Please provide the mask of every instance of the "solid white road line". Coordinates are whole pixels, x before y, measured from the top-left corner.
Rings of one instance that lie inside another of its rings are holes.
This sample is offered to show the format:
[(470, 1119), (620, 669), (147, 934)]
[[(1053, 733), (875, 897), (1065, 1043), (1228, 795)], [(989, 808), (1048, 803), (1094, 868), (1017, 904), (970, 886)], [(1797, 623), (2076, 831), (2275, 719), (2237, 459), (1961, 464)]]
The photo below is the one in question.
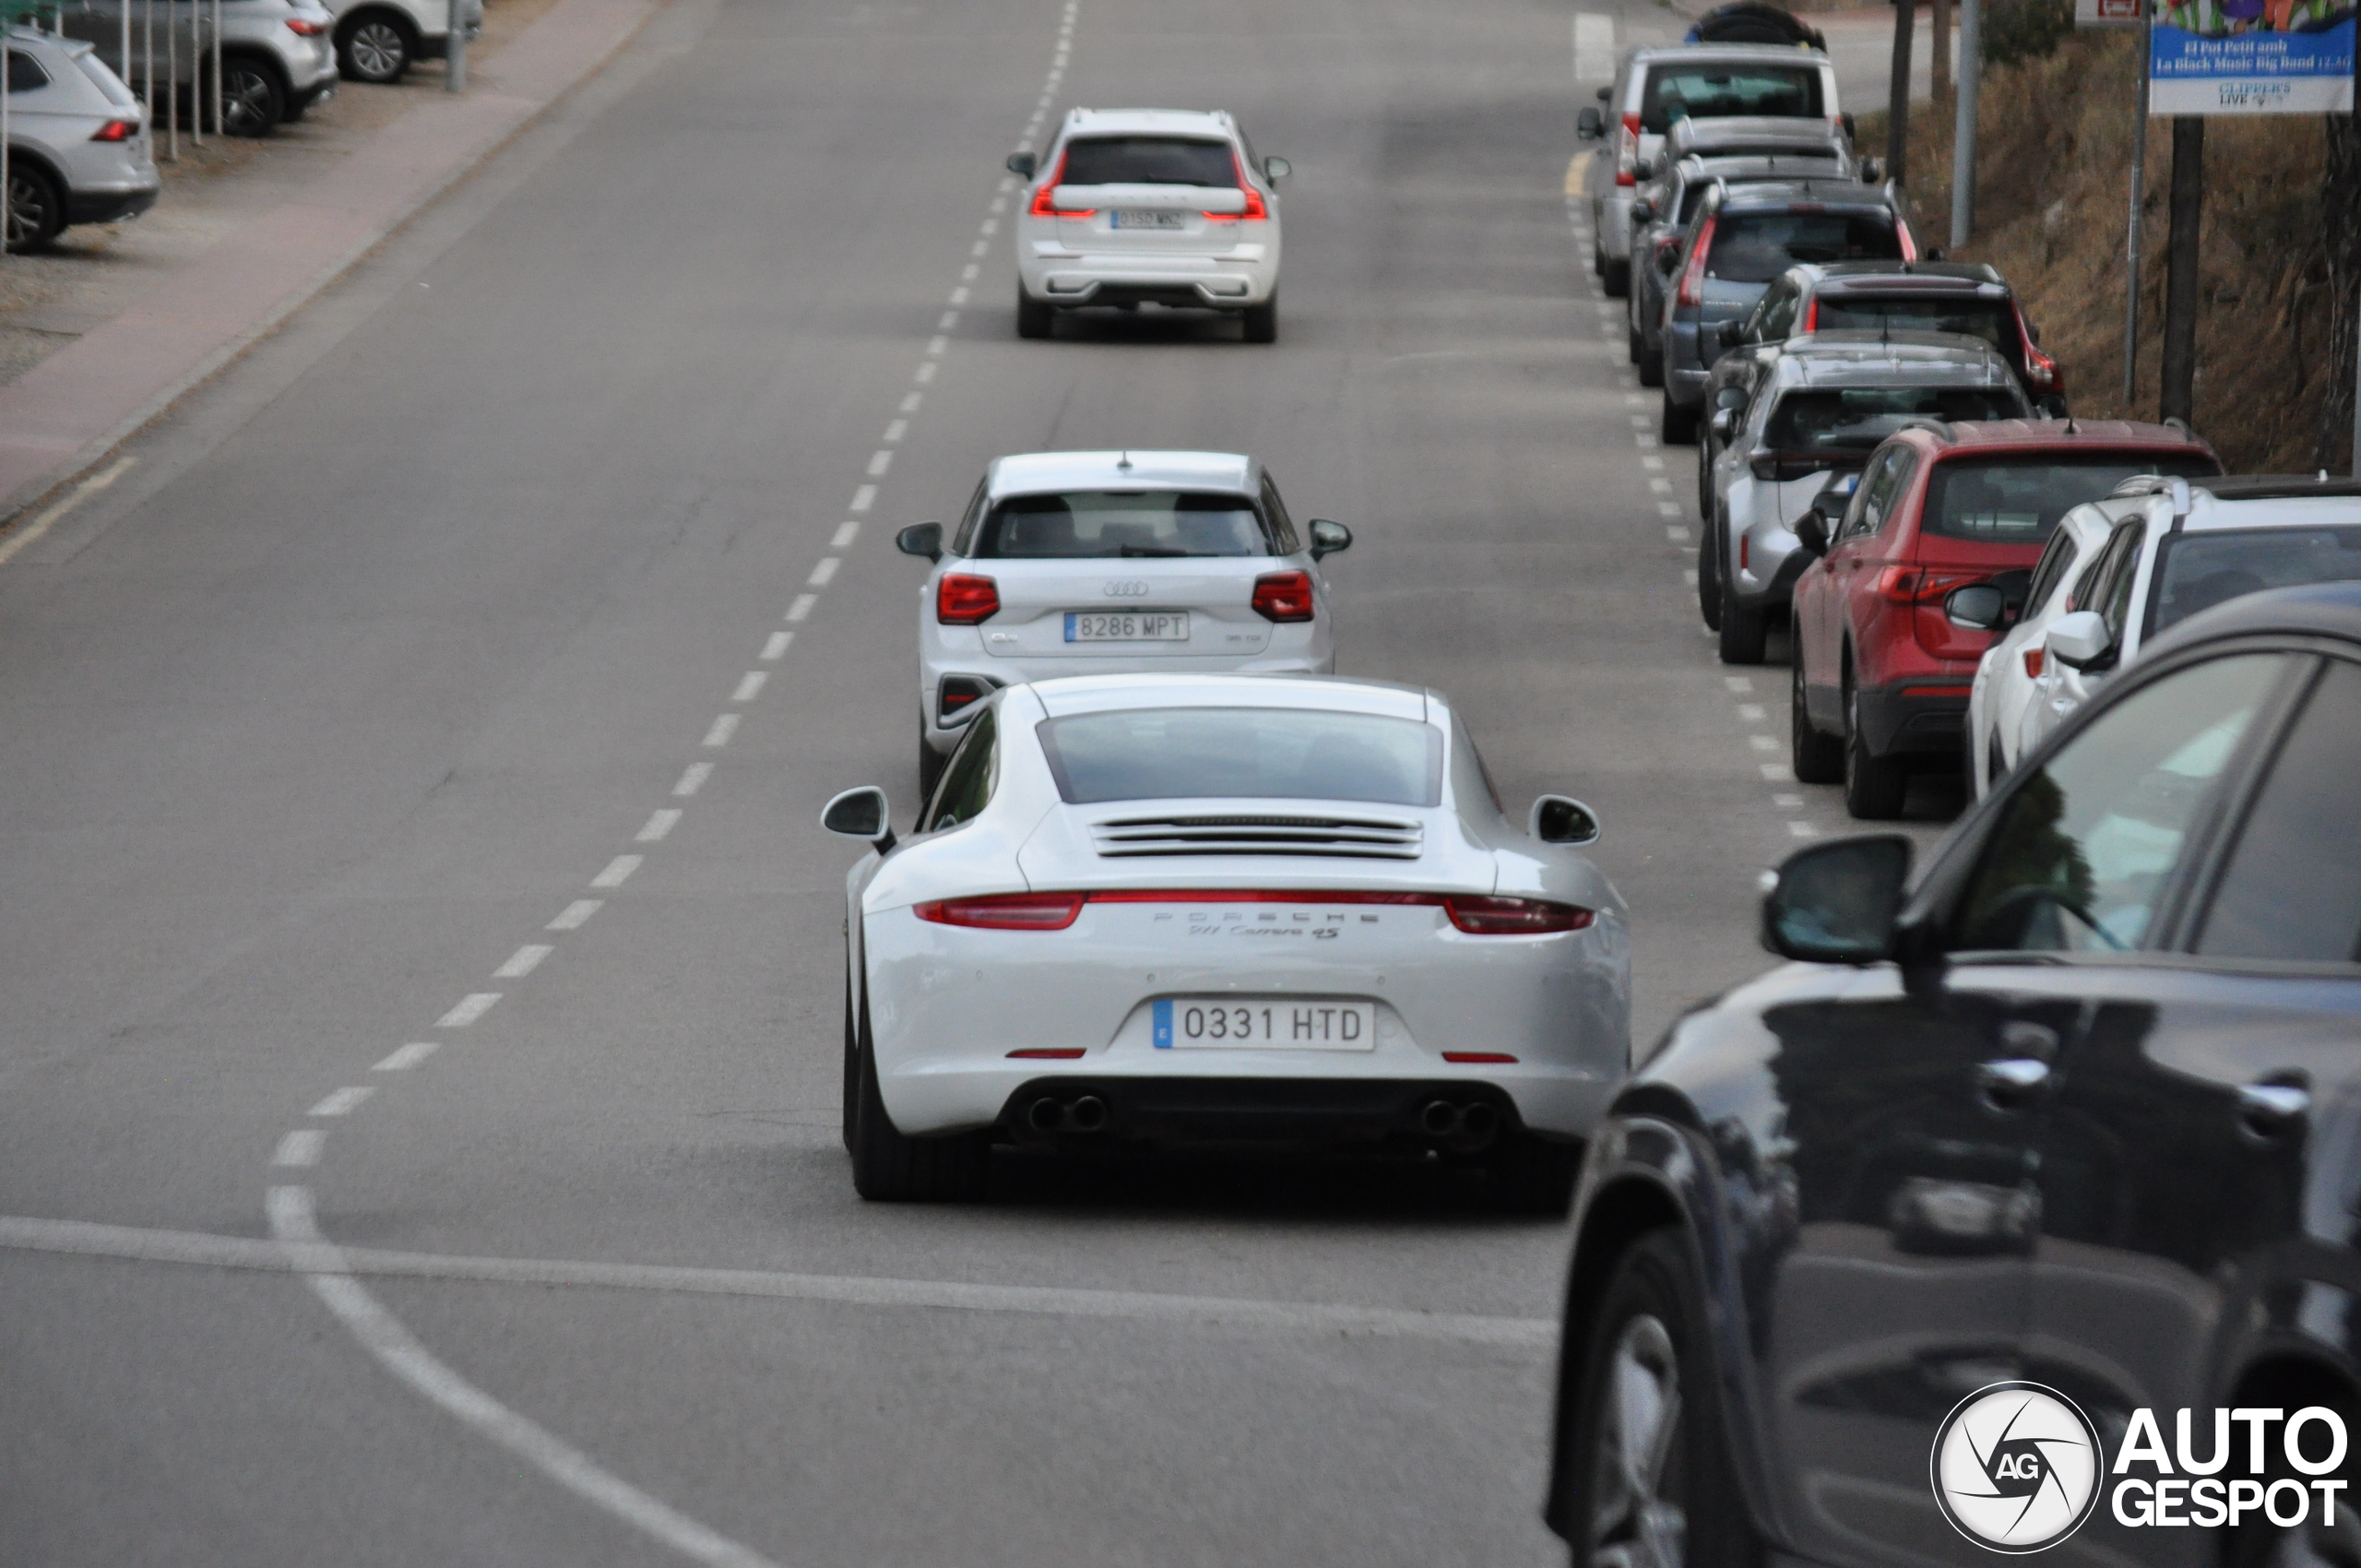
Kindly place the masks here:
[(714, 771), (714, 763), (699, 762), (688, 766), (671, 792), (675, 798), (685, 798), (694, 796)]
[(665, 838), (685, 814), (679, 808), (664, 808), (654, 811), (650, 818), (635, 837), (635, 842), (647, 843), (658, 842)]
[(717, 717), (702, 742), (706, 748), (717, 748), (728, 745), (740, 722), (740, 716), (734, 713), (726, 713)]
[(307, 1274), (311, 1289), (381, 1366), (469, 1428), (528, 1463), (552, 1480), (694, 1562), (727, 1568), (771, 1568), (768, 1561), (623, 1480), (533, 1421), (501, 1404), (433, 1356), (405, 1326), (345, 1271), (338, 1249), (322, 1240), (313, 1217), (310, 1193), (301, 1187), (273, 1187), (267, 1197), (273, 1236)]
[(758, 657), (765, 661), (775, 661), (782, 658), (791, 643), (793, 634), (787, 632), (774, 632), (767, 639), (763, 649)]
[(341, 1117), (350, 1113), (375, 1092), (374, 1087), (363, 1085), (341, 1087), (324, 1099), (308, 1112), (310, 1116), (326, 1118)]
[(551, 922), (546, 929), (554, 932), (568, 932), (580, 929), (603, 905), (603, 901), (596, 899), (575, 900)]
[(379, 1072), (407, 1071), (421, 1064), (439, 1049), (440, 1041), (419, 1041), (404, 1045), (375, 1064), (372, 1070)]
[[(1554, 1348), (1559, 1333), (1555, 1321), (1349, 1305), (1092, 1289), (558, 1260), (513, 1259), (355, 1248), (338, 1250), (341, 1272), (361, 1276), (561, 1288), (603, 1289), (994, 1313), (1114, 1319), (1459, 1343), (1537, 1351)], [(230, 1236), (41, 1218), (0, 1217), (0, 1248), (261, 1271), (305, 1272), (316, 1265), (270, 1242)]]
[[(830, 549), (842, 550), (850, 546), (858, 536), (860, 526), (859, 520), (847, 520), (839, 525), (831, 537)], [(919, 395), (911, 394), (913, 399)]]
[(471, 993), (465, 997), (438, 1021), (438, 1028), (452, 1028), (468, 1027), (479, 1020), (501, 999), (501, 993)]
[(519, 948), (511, 957), (495, 970), (493, 978), (506, 980), (525, 978), (553, 952), (554, 948), (548, 944), (528, 944)]
[(641, 866), (643, 856), (627, 854), (615, 857), (592, 881), (590, 885), (596, 888), (608, 889), (619, 887)]
[(305, 1168), (316, 1165), (324, 1147), (326, 1133), (317, 1129), (302, 1129), (285, 1134), (277, 1146), (272, 1160), (274, 1167)]

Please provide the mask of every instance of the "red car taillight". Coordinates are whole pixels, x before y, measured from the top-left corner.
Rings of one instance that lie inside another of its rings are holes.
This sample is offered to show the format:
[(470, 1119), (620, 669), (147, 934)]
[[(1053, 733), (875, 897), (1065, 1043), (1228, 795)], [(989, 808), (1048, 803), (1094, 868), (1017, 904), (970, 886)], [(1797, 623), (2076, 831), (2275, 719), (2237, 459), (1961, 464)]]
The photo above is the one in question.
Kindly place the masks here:
[(1298, 570), (1265, 574), (1255, 579), (1251, 607), (1265, 619), (1278, 624), (1311, 621), (1314, 612), (1313, 586), (1309, 573)]
[(1233, 160), (1238, 187), (1244, 193), (1245, 206), (1240, 213), (1204, 212), (1203, 216), (1212, 221), (1265, 220), (1268, 217), (1267, 206), (1261, 193), (1253, 185), (1248, 176), (1239, 154), (1233, 148)]
[(1616, 184), (1620, 187), (1631, 187), (1636, 185), (1636, 171), (1642, 116), (1636, 113), (1624, 113), (1621, 118), (1617, 143), (1617, 164)]
[(330, 29), (326, 25), (301, 18), (285, 18), (285, 25), (292, 31), (303, 37), (314, 37), (325, 35)]
[(937, 618), (942, 624), (976, 624), (991, 618), (1000, 608), (995, 580), (988, 576), (951, 572), (938, 580)]
[(1584, 908), (1544, 900), (1498, 897), (1446, 896), (1442, 901), (1453, 925), (1464, 933), (1483, 935), (1539, 934), (1582, 930), (1593, 923), (1594, 912)]
[(1815, 331), (1820, 303), (1816, 297), (1811, 300), (1807, 307), (1799, 331), (1808, 334)]
[(2035, 345), (2031, 328), (2018, 307), (2016, 315), (2026, 366), (2026, 380), (2030, 390), (2047, 394), (2062, 393), (2064, 389), (2062, 372), (2055, 360), (2042, 352)]
[(1029, 216), (1039, 218), (1086, 218), (1095, 215), (1096, 208), (1070, 209), (1062, 208), (1055, 204), (1054, 193), (1063, 182), (1066, 156), (1062, 153), (1058, 165), (1038, 186), (1027, 210)]
[(1709, 254), (1717, 224), (1717, 215), (1706, 219), (1702, 226), (1679, 284), (1676, 303), (1682, 307), (1697, 307), (1703, 304), (1703, 288)]
[(1897, 216), (1895, 221), (1895, 231), (1903, 259), (1906, 263), (1915, 263), (1918, 258), (1918, 253), (1914, 237), (1906, 221)]
[(2038, 679), (2043, 671), (2045, 649), (2040, 644), (2024, 647), (2022, 654), (2023, 667), (2028, 678)]
[(96, 142), (119, 143), (131, 139), (138, 134), (139, 125), (136, 121), (117, 119), (109, 121), (99, 128), (89, 139)]
[(1871, 589), (1880, 599), (1900, 605), (1922, 604), (1941, 600), (1953, 590), (1977, 579), (1968, 573), (1925, 571), (1915, 567), (1888, 566), (1881, 569)]
[(1079, 892), (1008, 894), (920, 902), (913, 909), (920, 920), (947, 925), (997, 930), (1055, 931), (1069, 928), (1078, 917), (1086, 897)]

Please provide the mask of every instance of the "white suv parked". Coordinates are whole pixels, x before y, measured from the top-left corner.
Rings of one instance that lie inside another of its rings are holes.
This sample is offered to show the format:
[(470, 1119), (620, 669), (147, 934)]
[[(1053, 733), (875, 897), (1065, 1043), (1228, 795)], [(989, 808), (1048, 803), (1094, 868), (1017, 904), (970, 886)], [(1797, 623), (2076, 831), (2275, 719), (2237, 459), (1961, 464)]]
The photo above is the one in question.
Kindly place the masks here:
[(155, 204), (160, 177), (151, 159), (145, 111), (89, 44), (19, 28), (6, 30), (8, 125), (6, 250), (13, 252), (38, 250), (69, 224), (106, 222), (134, 217)]
[[(337, 80), (331, 15), (312, 0), (220, 0), (221, 124), (231, 135), (267, 137), (281, 124), (299, 120), (311, 106), (334, 95)], [(147, 27), (148, 7), (136, 0), (65, 0), (59, 14), (63, 32), (93, 43), (108, 65), (132, 88), (143, 89), (152, 69), (158, 99), (164, 100), (167, 82), (176, 80), (183, 114), (195, 110), (198, 69), (210, 79), (213, 5), (159, 6), (152, 33)], [(122, 23), (126, 4), (131, 8), (131, 53), (124, 57)]]
[(1013, 153), (1006, 167), (1029, 182), (1014, 232), (1018, 274), (1017, 332), (1028, 339), (1049, 337), (1057, 312), (1086, 306), (1207, 308), (1239, 315), (1248, 342), (1275, 341), (1281, 241), (1276, 183), (1289, 172), (1284, 159), (1258, 160), (1240, 126), (1228, 113), (1075, 109), (1069, 114), (1045, 157)]
[(344, 78), (380, 84), (397, 83), (416, 60), (445, 58), (448, 53), (454, 6), (457, 6), (467, 36), (472, 38), (481, 30), (482, 0), (320, 0), (337, 18), (333, 36), (338, 65)]

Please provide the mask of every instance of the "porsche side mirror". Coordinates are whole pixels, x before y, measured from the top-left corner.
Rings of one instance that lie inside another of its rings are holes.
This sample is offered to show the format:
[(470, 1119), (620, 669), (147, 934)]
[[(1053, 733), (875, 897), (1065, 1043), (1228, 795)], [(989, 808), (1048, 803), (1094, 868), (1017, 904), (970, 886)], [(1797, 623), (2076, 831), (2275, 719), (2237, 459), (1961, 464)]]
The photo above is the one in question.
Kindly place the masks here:
[(1536, 799), (1528, 816), (1528, 834), (1543, 843), (1585, 846), (1599, 839), (1601, 829), (1596, 816), (1584, 803), (1565, 795), (1545, 794)]
[(1797, 518), (1793, 529), (1801, 549), (1812, 557), (1824, 557), (1829, 547), (1830, 539), (1827, 520), (1816, 505)]
[(2111, 667), (2115, 659), (2115, 645), (2103, 617), (2095, 611), (2076, 611), (2061, 617), (2049, 627), (2045, 639), (2048, 658), (2078, 671), (2098, 671)]
[(932, 562), (939, 562), (943, 553), (943, 525), (939, 522), (925, 522), (906, 527), (897, 533), (896, 539), (896, 548), (903, 553), (921, 557)]
[(1762, 906), (1761, 937), (1764, 947), (1783, 957), (1811, 962), (1868, 965), (1893, 956), (1897, 921), (1912, 861), (1912, 842), (1900, 835), (1874, 835), (1838, 839), (1796, 851), (1768, 879)]
[(1736, 348), (1743, 341), (1745, 324), (1742, 320), (1733, 319), (1721, 322), (1715, 327), (1715, 339), (1720, 347), (1726, 350)]
[(881, 855), (893, 848), (896, 840), (890, 826), (888, 800), (883, 789), (869, 785), (843, 791), (826, 802), (822, 817), (822, 826), (830, 833), (872, 843)]
[(1578, 111), (1577, 128), (1578, 139), (1585, 141), (1599, 140), (1604, 135), (1604, 118), (1596, 108), (1586, 106)]
[(1993, 631), (2002, 624), (2006, 605), (2002, 590), (1990, 583), (1979, 583), (1955, 589), (1942, 600), (1946, 617), (1952, 624), (1968, 630)]
[(1311, 540), (1310, 552), (1314, 560), (1349, 549), (1353, 539), (1350, 529), (1341, 523), (1327, 518), (1313, 518), (1308, 523)]
[(1010, 172), (1027, 179), (1031, 178), (1038, 167), (1037, 154), (1027, 151), (1011, 153), (1005, 160), (1005, 167)]
[(1291, 163), (1285, 157), (1273, 156), (1264, 158), (1264, 170), (1266, 179), (1275, 184), (1288, 177), (1291, 173)]

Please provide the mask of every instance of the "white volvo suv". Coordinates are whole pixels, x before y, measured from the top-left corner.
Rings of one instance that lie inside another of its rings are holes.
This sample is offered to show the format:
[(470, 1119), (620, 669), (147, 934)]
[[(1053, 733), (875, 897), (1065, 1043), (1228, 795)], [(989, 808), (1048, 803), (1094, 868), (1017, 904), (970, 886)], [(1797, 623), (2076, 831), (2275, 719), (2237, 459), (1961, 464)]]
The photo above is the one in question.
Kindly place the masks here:
[(1244, 454), (1139, 450), (1026, 454), (995, 458), (951, 536), (939, 522), (902, 529), (897, 548), (935, 563), (922, 590), (919, 628), (921, 790), (927, 794), (982, 701), (1003, 687), (1062, 676), (1143, 671), (1330, 674), (1335, 669), (1328, 588), (1317, 563), (1351, 544), (1350, 530), (1333, 520), (1311, 518), (1300, 536), (1264, 465)]
[(1251, 343), (1275, 341), (1281, 240), (1277, 182), (1289, 172), (1284, 158), (1257, 159), (1240, 126), (1225, 112), (1074, 109), (1043, 158), (1027, 151), (1011, 154), (1006, 166), (1029, 182), (1014, 232), (1018, 274), (1017, 326), (1021, 338), (1047, 338), (1058, 312), (1089, 305), (1135, 309), (1143, 303), (1236, 313)]

